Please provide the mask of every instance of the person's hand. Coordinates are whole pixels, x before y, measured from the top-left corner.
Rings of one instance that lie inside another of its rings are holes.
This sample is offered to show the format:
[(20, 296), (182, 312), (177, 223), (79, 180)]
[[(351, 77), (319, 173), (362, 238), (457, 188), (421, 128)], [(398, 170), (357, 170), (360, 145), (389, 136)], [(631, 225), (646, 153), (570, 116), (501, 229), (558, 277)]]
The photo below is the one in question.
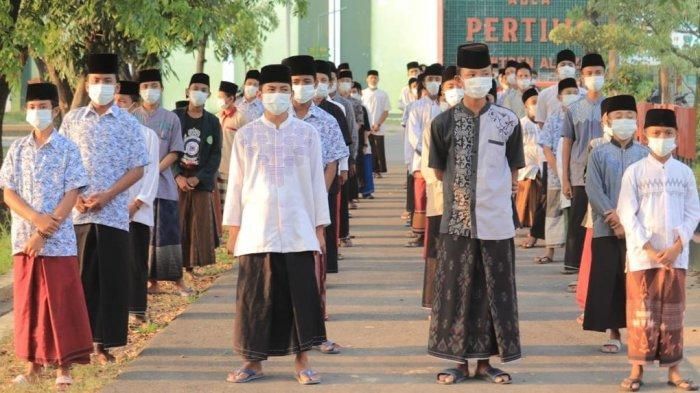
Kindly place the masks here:
[(517, 195), (518, 189), (518, 181), (513, 179), (511, 187), (512, 195), (515, 196)]
[(376, 124), (371, 126), (371, 131), (374, 133), (378, 132), (380, 127), (380, 126)]
[(237, 240), (237, 232), (236, 234), (232, 233), (231, 232), (226, 243), (226, 248), (228, 255), (233, 255), (234, 253)]
[(320, 227), (316, 229), (316, 235), (319, 242), (320, 249), (320, 253), (323, 255), (326, 254), (325, 228), (321, 227)]
[(351, 177), (356, 175), (356, 166), (355, 164), (351, 164), (350, 163), (348, 172)]
[(658, 253), (657, 258), (658, 258), (658, 262), (665, 266), (666, 269), (671, 270), (673, 263), (677, 260), (679, 256), (682, 251), (682, 249), (678, 243), (675, 243), (674, 245)]
[(140, 209), (143, 204), (143, 202), (137, 199), (135, 199), (128, 205), (129, 217), (131, 219), (132, 219), (136, 212)]
[(572, 198), (572, 187), (569, 179), (563, 179), (561, 180), (562, 184), (562, 193), (567, 199), (571, 200)]
[(85, 206), (90, 210), (102, 210), (111, 199), (111, 196), (106, 192), (99, 192), (94, 194), (93, 194), (87, 198), (85, 202)]
[(179, 189), (184, 192), (188, 192), (192, 190), (193, 188), (189, 186), (187, 182), (187, 178), (183, 176), (179, 176), (175, 179)]
[(348, 178), (348, 171), (341, 171), (339, 176), (338, 177), (339, 182), (342, 187), (346, 182)]
[(187, 184), (193, 189), (200, 183), (200, 180), (196, 177), (193, 176), (186, 179)]
[(87, 211), (87, 207), (85, 205), (85, 198), (82, 196), (78, 196), (78, 197), (76, 201), (75, 208), (79, 213), (84, 213)]
[(621, 223), (620, 219), (615, 210), (611, 210), (607, 212), (606, 212), (604, 216), (605, 217), (604, 219), (605, 223), (609, 225), (612, 229), (615, 229), (622, 226)]
[(644, 251), (646, 252), (647, 256), (651, 261), (656, 263), (660, 263), (660, 261), (658, 257), (661, 253), (653, 247), (649, 246), (645, 246), (647, 247), (644, 247)]
[(620, 225), (617, 226), (613, 228), (613, 229), (615, 236), (619, 239), (625, 239), (626, 235), (625, 234), (624, 228)]
[(423, 178), (422, 174), (420, 170), (417, 170), (413, 172), (412, 175), (414, 178), (422, 179)]
[(33, 223), (36, 228), (41, 232), (50, 235), (56, 231), (60, 225), (59, 221), (51, 215), (47, 214), (39, 214), (34, 217)]
[(45, 244), (45, 240), (38, 233), (34, 233), (25, 245), (22, 252), (31, 257), (36, 257), (43, 249)]

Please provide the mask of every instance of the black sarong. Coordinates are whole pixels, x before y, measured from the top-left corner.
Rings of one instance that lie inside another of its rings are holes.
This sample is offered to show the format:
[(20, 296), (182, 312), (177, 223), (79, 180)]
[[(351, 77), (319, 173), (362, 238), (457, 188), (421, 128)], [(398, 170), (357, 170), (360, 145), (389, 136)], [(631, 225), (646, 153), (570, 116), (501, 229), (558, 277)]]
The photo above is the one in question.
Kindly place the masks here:
[(446, 234), (441, 234), (438, 244), (438, 264), (429, 335), (428, 353), (437, 357), (464, 363), (468, 359), (486, 359), (498, 354), (503, 362), (513, 361), (521, 357), (516, 288), (513, 239), (499, 240), (482, 240)]
[(592, 256), (584, 316), (583, 329), (587, 330), (604, 332), (608, 329), (618, 329), (626, 327), (626, 276), (625, 272), (626, 250), (625, 240), (614, 237), (592, 238)]
[(242, 255), (238, 257), (239, 271), (238, 277), (234, 337), (234, 350), (250, 361), (264, 361), (270, 356), (281, 356), (303, 352), (326, 341), (325, 325), (321, 311), (320, 298), (316, 281), (314, 256), (312, 252), (281, 254), (274, 253)]
[(182, 278), (183, 258), (180, 231), (178, 201), (169, 200), (156, 198), (154, 202), (154, 227), (151, 233), (149, 264), (149, 278), (153, 280), (164, 281), (177, 281)]
[(337, 242), (338, 220), (339, 215), (338, 212), (339, 207), (338, 200), (338, 195), (340, 187), (336, 176), (328, 192), (328, 199), (331, 224), (325, 227), (326, 256), (326, 263), (327, 273), (338, 273), (338, 246)]
[(349, 207), (350, 183), (351, 179), (349, 177), (348, 179), (341, 188), (340, 213), (340, 219), (339, 238), (342, 239), (348, 238), (350, 234), (349, 221)]
[(412, 173), (408, 172), (407, 174), (406, 189), (406, 211), (412, 214), (414, 210), (415, 199), (414, 196), (414, 179)]
[(580, 264), (586, 232), (586, 228), (582, 225), (588, 208), (588, 199), (584, 186), (572, 186), (572, 193), (571, 206), (569, 209), (569, 217), (565, 253), (565, 269), (573, 271), (578, 271)]
[(147, 289), (149, 248), (150, 234), (151, 229), (149, 226), (136, 222), (131, 222), (130, 225), (129, 235), (132, 254), (130, 270), (131, 278), (131, 288), (129, 300), (129, 312), (136, 315), (145, 316), (147, 308)]
[(425, 263), (424, 272), (423, 292), (422, 297), (422, 307), (427, 308), (431, 308), (433, 303), (434, 295), (434, 287), (437, 265), (437, 244), (440, 234), (439, 232), (442, 215), (427, 217), (427, 225), (425, 237), (424, 254)]
[(545, 224), (547, 209), (547, 196), (548, 170), (547, 163), (544, 163), (544, 166), (542, 176), (538, 176), (535, 181), (538, 183), (538, 199), (536, 208), (533, 219), (532, 225), (530, 229), (530, 237), (545, 240)]
[(373, 158), (374, 162), (373, 168), (375, 173), (387, 173), (387, 167), (385, 150), (384, 135), (380, 135), (370, 134), (369, 139), (370, 144)]
[(96, 224), (75, 225), (78, 250), (78, 256), (81, 267), (81, 277), (94, 343), (102, 344), (106, 348), (123, 346), (127, 343), (130, 282), (129, 267), (131, 263), (132, 254), (129, 248), (129, 232), (107, 226)]

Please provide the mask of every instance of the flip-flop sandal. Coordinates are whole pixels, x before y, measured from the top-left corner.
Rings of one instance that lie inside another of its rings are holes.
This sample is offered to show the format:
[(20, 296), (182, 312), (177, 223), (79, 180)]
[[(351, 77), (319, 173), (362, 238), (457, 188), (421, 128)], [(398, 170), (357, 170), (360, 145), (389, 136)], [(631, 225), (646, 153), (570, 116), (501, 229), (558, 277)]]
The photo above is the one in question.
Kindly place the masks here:
[[(436, 383), (443, 385), (450, 385), (459, 383), (467, 379), (467, 377), (463, 370), (456, 368), (448, 368), (450, 369), (445, 369), (439, 372), (436, 377)], [(447, 376), (452, 376), (452, 380), (448, 381), (442, 380), (439, 377), (444, 375)]]
[(535, 259), (535, 263), (538, 264), (547, 264), (552, 263), (554, 262), (552, 258), (548, 256), (543, 256), (545, 257), (539, 257)]
[[(600, 351), (607, 354), (615, 354), (619, 353), (622, 348), (622, 344), (620, 340), (612, 339), (611, 339), (601, 346)], [(606, 348), (614, 347), (614, 349), (606, 349)]]
[(319, 350), (324, 354), (339, 354), (340, 352), (340, 345), (330, 340), (323, 343), (319, 346)]
[(512, 383), (512, 379), (511, 375), (497, 368), (489, 367), (489, 368), (479, 373), (477, 373), (476, 377), (483, 380), (489, 381), (496, 384), (503, 385), (510, 384)]
[(302, 385), (313, 385), (321, 383), (321, 379), (316, 372), (310, 369), (305, 369), (295, 374), (296, 380)]
[(620, 387), (620, 391), (631, 392), (638, 392), (643, 385), (643, 382), (639, 379), (626, 378), (621, 382)]
[(686, 379), (678, 379), (680, 380), (673, 381), (669, 381), (666, 383), (670, 386), (673, 386), (682, 391), (698, 391), (699, 387), (692, 380)]
[(12, 381), (12, 385), (28, 385), (32, 383), (32, 380), (25, 375), (23, 374), (19, 374), (21, 375), (17, 375)]
[(58, 391), (65, 391), (71, 387), (73, 383), (73, 379), (69, 376), (58, 376), (55, 380), (55, 385)]
[[(244, 368), (239, 368), (228, 374), (226, 381), (233, 383), (246, 383), (254, 381), (263, 378), (264, 374), (261, 372), (257, 372), (253, 370)], [(245, 378), (239, 378), (241, 375), (245, 375)]]

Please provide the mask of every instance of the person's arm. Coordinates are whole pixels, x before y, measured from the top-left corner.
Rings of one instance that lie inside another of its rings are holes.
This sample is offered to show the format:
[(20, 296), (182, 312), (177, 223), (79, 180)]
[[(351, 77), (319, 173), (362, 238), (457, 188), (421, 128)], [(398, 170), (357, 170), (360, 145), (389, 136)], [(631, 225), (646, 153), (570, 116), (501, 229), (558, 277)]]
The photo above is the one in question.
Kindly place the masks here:
[(421, 124), (421, 120), (416, 112), (415, 107), (413, 107), (410, 111), (408, 115), (408, 120), (406, 124), (406, 133), (408, 141), (412, 149), (419, 154), (421, 153), (420, 149), (421, 145), (419, 141), (420, 136)]
[(117, 196), (128, 189), (140, 179), (143, 177), (144, 171), (143, 165), (129, 170), (107, 190), (95, 193), (87, 197), (85, 203), (85, 207), (92, 210), (99, 210), (103, 208), (112, 200)]
[(48, 235), (52, 235), (58, 228), (60, 224), (57, 218), (52, 217), (52, 215), (39, 212), (33, 209), (15, 190), (5, 187), (3, 194), (5, 204), (13, 211), (36, 227), (39, 231)]
[(325, 243), (324, 228), (331, 223), (328, 201), (328, 196), (321, 155), (320, 138), (317, 133), (314, 138), (312, 138), (309, 150), (309, 158), (311, 186), (313, 191), (312, 195), (313, 199), (314, 216), (314, 223), (321, 253), (324, 254), (326, 246)]
[(216, 118), (212, 115), (209, 122), (213, 130), (212, 134), (213, 139), (208, 160), (200, 166), (195, 177), (199, 180), (195, 185), (189, 184), (195, 187), (203, 180), (208, 179), (214, 180), (216, 178), (216, 174), (220, 165), (222, 144), (222, 133), (220, 124)]
[(387, 118), (389, 114), (389, 112), (388, 111), (384, 111), (380, 117), (380, 118), (377, 124), (380, 128), (381, 127)]
[(545, 121), (547, 117), (547, 107), (550, 96), (553, 91), (548, 89), (544, 89), (540, 94), (537, 102), (536, 107), (535, 121), (540, 128), (543, 128)]
[(441, 181), (443, 180), (443, 174), (447, 164), (448, 151), (449, 147), (444, 135), (443, 128), (446, 126), (440, 122), (442, 116), (439, 116), (431, 121), (430, 132), (430, 140), (429, 167), (434, 169), (436, 177)]
[(177, 152), (171, 152), (164, 156), (162, 160), (160, 160), (159, 167), (158, 166), (159, 173), (164, 171), (167, 170), (172, 170), (172, 167), (175, 163), (179, 157), (181, 155)]
[(338, 161), (334, 161), (327, 164), (323, 172), (324, 172), (324, 181), (326, 188), (327, 192), (330, 188), (337, 174), (338, 166)]
[(645, 245), (650, 241), (651, 237), (637, 217), (640, 206), (639, 197), (637, 193), (636, 174), (631, 166), (624, 174), (621, 183), (621, 187), (616, 210), (625, 233), (627, 239), (633, 243), (628, 243), (628, 247), (633, 244), (640, 245)]
[(674, 234), (681, 242), (683, 248), (687, 247), (694, 234), (694, 232), (700, 220), (700, 203), (698, 196), (697, 186), (695, 177), (690, 170), (688, 173), (688, 186), (687, 186), (684, 198), (684, 210), (682, 224), (673, 229)]
[(144, 173), (139, 192), (134, 201), (133, 201), (135, 209), (139, 209), (143, 206), (152, 206), (157, 194), (158, 189), (159, 173), (158, 169), (159, 165), (158, 161), (159, 155), (159, 141), (157, 136), (153, 130), (147, 129), (148, 133), (147, 144), (147, 148), (150, 156), (149, 159), (149, 163), (144, 169)]
[(604, 216), (611, 211), (615, 211), (615, 205), (605, 193), (604, 175), (604, 171), (601, 165), (597, 148), (589, 156), (587, 167), (586, 183), (585, 187), (589, 202), (593, 210), (600, 215)]
[(572, 195), (570, 173), (570, 167), (572, 146), (575, 139), (575, 133), (573, 121), (570, 112), (565, 111), (565, 114), (562, 125), (562, 176), (561, 180), (562, 184), (562, 192), (567, 199), (571, 199)]
[[(164, 156), (159, 165), (159, 172), (163, 172), (167, 169), (173, 170), (177, 161), (184, 150), (184, 144), (180, 121), (176, 114), (172, 114), (173, 118), (171, 120), (171, 128), (169, 134), (169, 138), (168, 149), (169, 153)], [(178, 165), (178, 175), (180, 169)]]

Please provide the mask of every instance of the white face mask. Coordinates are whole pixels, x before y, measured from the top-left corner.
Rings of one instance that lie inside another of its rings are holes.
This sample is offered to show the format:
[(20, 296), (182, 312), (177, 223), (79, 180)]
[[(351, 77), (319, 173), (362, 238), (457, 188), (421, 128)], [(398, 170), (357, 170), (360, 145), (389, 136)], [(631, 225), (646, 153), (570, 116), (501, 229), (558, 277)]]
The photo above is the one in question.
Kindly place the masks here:
[(149, 104), (155, 104), (159, 102), (161, 95), (161, 90), (156, 88), (146, 88), (148, 89), (144, 89), (140, 90), (140, 95), (141, 97), (144, 101), (145, 102)]
[(53, 121), (53, 115), (52, 110), (48, 109), (31, 109), (27, 110), (26, 117), (26, 121), (32, 126), (38, 130), (42, 131), (51, 125)]
[(637, 123), (636, 119), (613, 119), (611, 122), (611, 128), (615, 137), (622, 140), (626, 140), (632, 137), (636, 133), (637, 129)]
[(410, 90), (412, 95), (415, 97), (417, 97), (418, 93), (416, 88), (411, 88)]
[(531, 78), (527, 78), (523, 79), (518, 79), (517, 82), (518, 88), (521, 90), (525, 90), (531, 87), (532, 83), (532, 82)]
[(337, 84), (335, 83), (331, 83), (329, 86), (328, 90), (329, 94), (334, 94), (336, 92), (337, 88)]
[(251, 98), (255, 97), (258, 91), (258, 87), (253, 85), (248, 85), (244, 86), (244, 93), (245, 97), (250, 99)]
[(426, 89), (429, 93), (432, 96), (436, 96), (439, 91), (440, 86), (440, 82), (432, 81), (428, 82), (426, 82)]
[(361, 101), (362, 99), (362, 98), (361, 94), (357, 93), (352, 93), (351, 96), (353, 98)]
[(288, 93), (262, 93), (262, 102), (265, 109), (275, 115), (279, 115), (289, 110), (290, 104), (291, 95)]
[(327, 98), (327, 97), (329, 93), (329, 87), (328, 83), (323, 83), (319, 82), (316, 88), (316, 92), (315, 95), (317, 98), (321, 98), (323, 99)]
[(104, 84), (100, 83), (98, 84), (90, 84), (88, 88), (88, 94), (92, 102), (103, 106), (108, 104), (114, 100), (115, 90), (116, 84)]
[(316, 92), (314, 85), (310, 84), (306, 84), (302, 85), (292, 85), (292, 89), (294, 93), (294, 100), (300, 104), (304, 104), (310, 101), (314, 96)]
[(579, 99), (579, 95), (577, 94), (566, 94), (562, 96), (562, 102), (564, 106), (568, 106)]
[(348, 92), (352, 89), (352, 82), (340, 82), (338, 86), (340, 92), (344, 94)]
[(454, 88), (447, 90), (444, 92), (445, 100), (448, 104), (451, 107), (457, 105), (463, 99), (464, 95), (464, 90), (460, 88)]
[(651, 151), (656, 155), (660, 157), (664, 157), (672, 153), (676, 146), (675, 138), (666, 138), (648, 137), (648, 146)]
[(565, 66), (560, 66), (557, 71), (558, 71), (558, 75), (560, 80), (562, 80), (568, 78), (575, 78), (576, 72), (576, 71), (575, 67), (564, 65)]
[(474, 77), (467, 79), (463, 79), (464, 93), (471, 98), (478, 99), (486, 97), (492, 86), (492, 81), (493, 81), (491, 77)]
[(604, 76), (588, 76), (584, 78), (584, 83), (587, 89), (592, 91), (599, 92), (602, 88), (604, 84), (605, 80)]
[(225, 110), (228, 106), (228, 105), (225, 98), (217, 98), (217, 107), (222, 110)]
[(205, 103), (208, 97), (208, 93), (196, 90), (193, 90), (189, 92), (189, 100), (194, 106), (199, 107), (203, 106)]
[(514, 74), (508, 74), (506, 78), (508, 84), (511, 85), (515, 85), (516, 83), (516, 75)]

